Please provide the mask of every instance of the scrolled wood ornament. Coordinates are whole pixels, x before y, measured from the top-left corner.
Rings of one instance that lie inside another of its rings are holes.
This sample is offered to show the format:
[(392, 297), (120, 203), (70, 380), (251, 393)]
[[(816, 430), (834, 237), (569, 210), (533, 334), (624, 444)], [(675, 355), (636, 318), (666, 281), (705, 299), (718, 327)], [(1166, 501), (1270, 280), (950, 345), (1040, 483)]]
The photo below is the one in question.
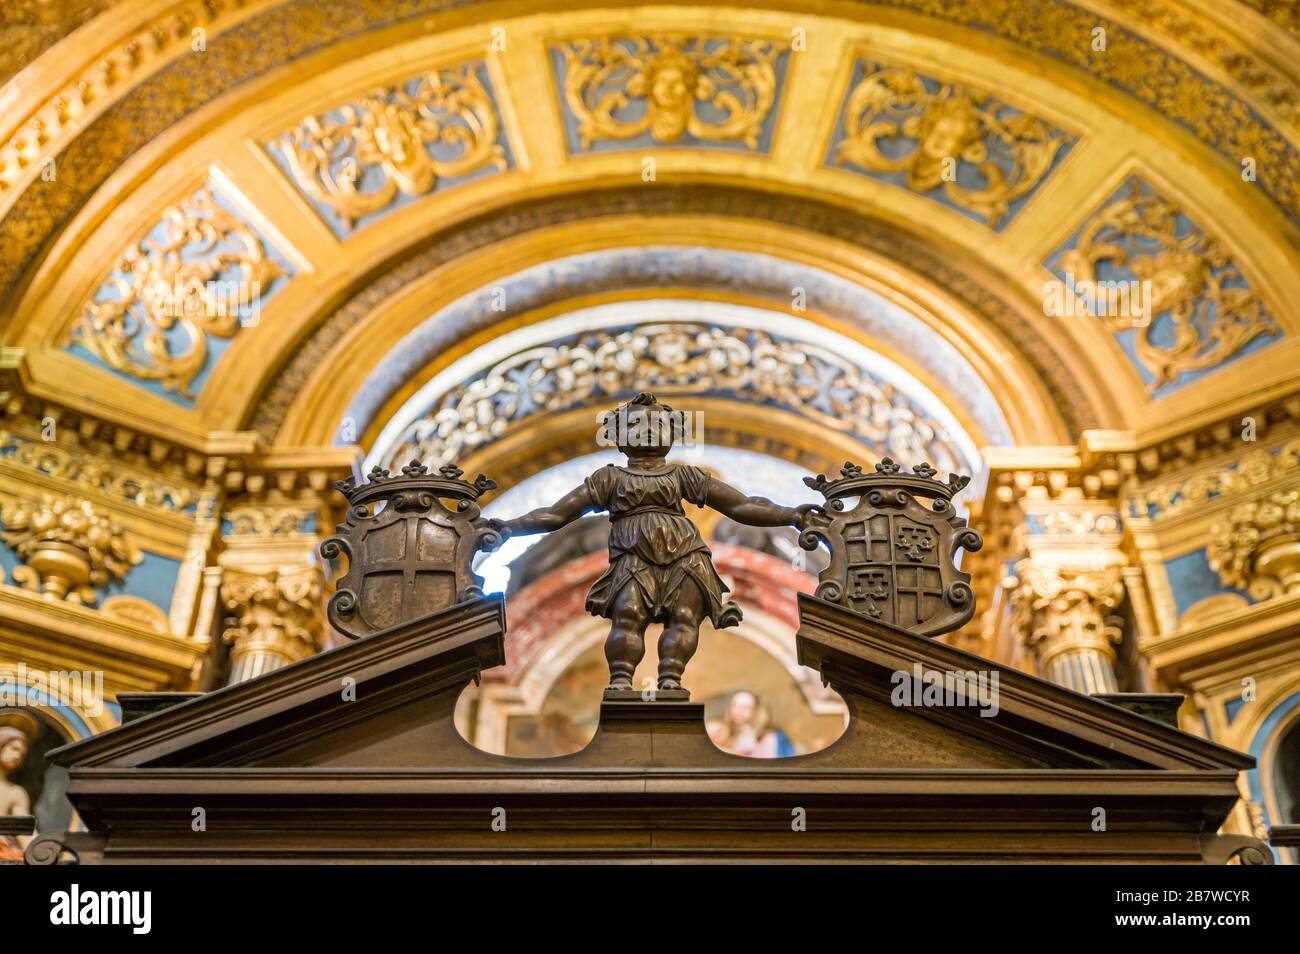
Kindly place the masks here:
[(322, 543), (319, 552), (329, 561), (346, 554), (349, 565), (326, 609), (331, 626), (351, 639), (362, 638), (483, 595), (483, 580), (472, 572), (471, 561), (480, 550), (494, 550), (505, 539), (495, 522), (482, 518), (478, 498), (497, 484), (480, 474), (473, 483), (461, 479), (463, 472), (451, 463), (434, 472), (414, 460), (395, 475), (377, 467), (370, 472), (367, 483), (358, 484), (351, 477), (334, 485), (351, 503), (344, 523), (337, 526), (336, 534)]
[[(952, 497), (969, 483), (969, 477), (950, 474), (946, 483), (935, 479), (936, 470), (927, 463), (916, 465), (910, 474), (889, 458), (883, 458), (870, 474), (848, 461), (834, 481), (822, 475), (805, 478), (805, 483), (827, 499), (824, 510), (800, 536), (800, 546), (811, 551), (824, 541), (830, 550), (830, 563), (820, 575), (816, 596), (872, 619), (882, 621), (923, 636), (935, 636), (958, 629), (971, 619), (976, 608), (969, 574), (956, 569), (955, 558), (959, 549), (976, 552), (984, 545), (981, 536), (953, 511)], [(856, 503), (848, 510), (848, 499), (856, 497)]]

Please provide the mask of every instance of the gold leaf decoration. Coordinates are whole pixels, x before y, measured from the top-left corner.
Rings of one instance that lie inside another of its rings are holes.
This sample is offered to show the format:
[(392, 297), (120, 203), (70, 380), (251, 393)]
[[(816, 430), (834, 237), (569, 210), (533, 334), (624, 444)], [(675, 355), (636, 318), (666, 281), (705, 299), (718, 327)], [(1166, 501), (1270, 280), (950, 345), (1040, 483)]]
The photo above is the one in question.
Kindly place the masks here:
[(807, 343), (781, 340), (756, 329), (713, 327), (689, 322), (640, 325), (628, 331), (595, 331), (570, 342), (532, 348), (504, 359), (481, 376), (450, 389), (425, 415), (406, 430), (387, 461), (391, 464), (415, 458), (434, 464), (452, 461), (503, 436), (508, 428), (532, 414), (583, 406), (607, 397), (653, 389), (668, 393), (738, 392), (750, 400), (775, 402), (839, 431), (852, 433), (885, 453), (901, 458), (933, 461), (945, 471), (961, 468), (965, 456), (948, 439), (945, 428), (890, 385), (836, 354)]
[(1132, 314), (1102, 314), (1102, 318), (1113, 333), (1135, 330), (1134, 355), (1149, 375), (1148, 388), (1153, 393), (1189, 374), (1217, 367), (1235, 356), (1255, 338), (1280, 335), (1280, 329), (1222, 245), (1180, 213), (1178, 207), (1134, 178), (1083, 227), (1073, 247), (1059, 255), (1055, 269), (1075, 285), (1098, 282), (1099, 270), (1141, 283), (1148, 319), (1136, 328)]
[(909, 68), (869, 64), (849, 94), (844, 110), (842, 138), (833, 146), (832, 161), (882, 175), (904, 173), (907, 189), (924, 195), (941, 189), (948, 200), (995, 228), (1007, 220), (1011, 204), (1032, 192), (1043, 180), (1061, 149), (1074, 138), (1038, 118), (963, 86), (932, 80)]
[(204, 186), (190, 198), (166, 209), (158, 226), (122, 254), (111, 275), (85, 307), (70, 331), (69, 342), (80, 345), (112, 369), (143, 380), (160, 382), (164, 389), (192, 400), (191, 383), (208, 366), (209, 336), (226, 339), (234, 337), (241, 327), (241, 312), (259, 305), (261, 297), (286, 270), (269, 254), (255, 231), (217, 202), (209, 186)]
[(576, 122), (581, 149), (588, 150), (597, 141), (627, 141), (647, 135), (657, 144), (679, 143), (689, 136), (700, 142), (736, 142), (756, 151), (778, 91), (777, 61), (781, 51), (773, 41), (657, 34), (622, 38), (579, 39), (556, 47), (563, 62), (563, 92), (568, 109)]
[(101, 514), (85, 499), (44, 493), (39, 499), (25, 500), (9, 499), (3, 505), (3, 539), (16, 553), (22, 564), (13, 571), (15, 583), (50, 599), (92, 605), (98, 601), (96, 589), (125, 578), (131, 567), (142, 562), (143, 555), (129, 537), (107, 517)]
[(344, 230), (353, 230), (358, 220), (391, 206), (400, 195), (419, 196), (432, 192), (441, 181), (460, 178), (488, 168), (505, 169), (508, 164), (505, 150), (498, 142), (499, 121), (494, 101), (479, 76), (481, 63), (429, 72), (406, 83), (375, 89), (355, 101), (322, 115), (307, 117), (274, 144), (284, 157), (296, 186), (304, 193), (336, 214)]

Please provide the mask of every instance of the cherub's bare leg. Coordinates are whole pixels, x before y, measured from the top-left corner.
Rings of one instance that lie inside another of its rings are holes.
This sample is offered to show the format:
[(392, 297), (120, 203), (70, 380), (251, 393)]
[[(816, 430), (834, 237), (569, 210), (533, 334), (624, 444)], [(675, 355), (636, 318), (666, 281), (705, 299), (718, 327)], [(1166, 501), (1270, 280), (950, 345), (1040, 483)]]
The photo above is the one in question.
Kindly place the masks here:
[(648, 624), (648, 613), (639, 589), (635, 584), (629, 583), (616, 598), (614, 605), (614, 618), (610, 633), (605, 643), (605, 652), (610, 672), (610, 688), (629, 689), (633, 687), (633, 676), (645, 653), (644, 634)]
[(687, 664), (697, 649), (699, 626), (705, 615), (705, 598), (695, 583), (689, 579), (683, 582), (670, 618), (661, 635), (658, 644), (659, 663), (658, 686), (660, 690), (680, 689), (682, 675)]

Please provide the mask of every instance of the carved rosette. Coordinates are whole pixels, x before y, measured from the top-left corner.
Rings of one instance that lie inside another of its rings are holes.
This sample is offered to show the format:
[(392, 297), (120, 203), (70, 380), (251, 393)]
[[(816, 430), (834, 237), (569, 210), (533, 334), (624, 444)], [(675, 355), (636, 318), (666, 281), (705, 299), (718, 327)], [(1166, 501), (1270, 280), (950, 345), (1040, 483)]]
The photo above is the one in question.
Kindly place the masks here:
[(358, 485), (352, 477), (334, 484), (351, 504), (345, 520), (319, 550), (331, 562), (346, 554), (349, 566), (327, 608), (330, 625), (349, 638), (360, 639), (481, 596), (483, 580), (471, 571), (472, 558), (481, 550), (493, 550), (503, 542), (503, 535), (481, 516), (478, 498), (497, 484), (481, 474), (472, 483), (462, 480), (461, 468), (448, 464), (433, 472), (414, 460), (394, 476), (376, 466), (368, 476), (368, 482)]
[(1209, 563), (1226, 586), (1247, 590), (1255, 599), (1267, 599), (1275, 596), (1300, 592), (1300, 488), (1276, 491), (1240, 504), (1231, 510), (1225, 521), (1214, 525), (1208, 551)]
[(223, 639), (232, 646), (230, 683), (236, 683), (309, 657), (322, 649), (324, 640), (323, 575), (318, 566), (284, 566), (261, 573), (229, 570), (224, 575), (221, 592), (223, 605), (231, 614), (231, 623), (223, 632)]
[(45, 493), (39, 500), (11, 500), (3, 505), (4, 542), (14, 549), (21, 564), (13, 570), (14, 582), (50, 599), (92, 605), (98, 601), (97, 589), (124, 579), (132, 567), (143, 561), (142, 553), (122, 529), (106, 516), (98, 513), (88, 500)]
[(824, 541), (830, 550), (830, 563), (821, 574), (815, 595), (872, 619), (882, 621), (924, 636), (936, 636), (960, 628), (972, 618), (975, 606), (969, 575), (958, 570), (954, 562), (959, 550), (979, 551), (984, 541), (954, 510), (951, 498), (969, 483), (969, 477), (950, 474), (946, 484), (935, 479), (936, 470), (924, 462), (907, 474), (891, 458), (884, 458), (870, 474), (850, 462), (843, 466), (840, 479), (805, 478), (805, 483), (825, 496), (827, 503), (823, 516), (801, 534), (800, 545), (811, 551)]
[(1025, 646), (1036, 656), (1040, 673), (1053, 682), (1084, 693), (1117, 692), (1115, 647), (1122, 638), (1122, 621), (1111, 613), (1123, 600), (1124, 590), (1119, 567), (1091, 570), (1044, 567), (1025, 559), (1018, 564), (1010, 593), (1012, 623)]

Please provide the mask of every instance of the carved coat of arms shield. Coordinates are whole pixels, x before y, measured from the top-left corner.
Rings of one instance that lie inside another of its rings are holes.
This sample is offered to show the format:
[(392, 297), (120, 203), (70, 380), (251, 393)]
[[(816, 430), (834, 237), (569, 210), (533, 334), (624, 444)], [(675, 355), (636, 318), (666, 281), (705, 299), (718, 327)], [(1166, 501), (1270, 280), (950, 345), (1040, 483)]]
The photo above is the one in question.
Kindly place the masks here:
[(321, 547), (322, 555), (331, 560), (347, 555), (348, 567), (327, 607), (331, 626), (351, 638), (362, 638), (482, 595), (482, 579), (472, 572), (471, 565), (476, 552), (500, 545), (501, 537), (481, 516), (477, 497), (496, 485), (481, 474), (472, 485), (460, 479), (461, 471), (450, 464), (433, 474), (414, 461), (396, 477), (378, 469), (371, 472), (369, 482), (358, 486), (350, 479), (337, 484), (351, 504), (344, 523)]
[(958, 549), (979, 550), (983, 541), (952, 508), (951, 497), (968, 483), (968, 478), (950, 475), (947, 485), (933, 478), (935, 471), (924, 463), (908, 474), (886, 457), (870, 475), (848, 462), (834, 482), (821, 475), (804, 481), (828, 498), (823, 519), (801, 536), (801, 545), (811, 550), (824, 540), (830, 551), (830, 562), (820, 576), (816, 596), (862, 614), (920, 635), (935, 636), (961, 627), (974, 615), (974, 601), (968, 574), (958, 570), (954, 562)]

